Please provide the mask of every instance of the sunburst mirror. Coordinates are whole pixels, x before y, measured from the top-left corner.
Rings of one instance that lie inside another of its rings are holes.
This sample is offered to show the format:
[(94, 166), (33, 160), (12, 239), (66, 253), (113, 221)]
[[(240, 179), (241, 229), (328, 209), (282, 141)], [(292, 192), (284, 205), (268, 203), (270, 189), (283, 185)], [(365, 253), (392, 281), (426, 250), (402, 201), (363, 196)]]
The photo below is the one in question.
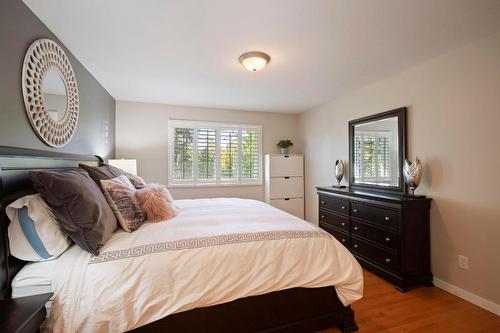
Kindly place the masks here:
[(24, 59), (22, 73), (22, 86), (24, 102), (28, 118), (36, 134), (48, 145), (54, 147), (63, 147), (70, 141), (76, 130), (79, 113), (79, 99), (77, 83), (72, 66), (64, 50), (55, 42), (49, 39), (38, 39), (30, 45)]

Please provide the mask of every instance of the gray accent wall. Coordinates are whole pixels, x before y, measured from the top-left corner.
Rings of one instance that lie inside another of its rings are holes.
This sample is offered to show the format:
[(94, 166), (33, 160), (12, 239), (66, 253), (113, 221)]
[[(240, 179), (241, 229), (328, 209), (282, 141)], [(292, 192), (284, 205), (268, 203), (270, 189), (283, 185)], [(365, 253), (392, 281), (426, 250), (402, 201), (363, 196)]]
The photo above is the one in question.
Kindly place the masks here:
[[(0, 145), (81, 154), (99, 155), (105, 157), (114, 157), (115, 145), (115, 100), (72, 54), (54, 34), (39, 20), (21, 0), (0, 0)], [(77, 79), (80, 103), (80, 112), (77, 129), (71, 141), (62, 148), (53, 148), (43, 143), (33, 131), (25, 111), (21, 86), (21, 79), (22, 65), (25, 53), (31, 43), (38, 38), (49, 38), (59, 43), (63, 47), (71, 62)]]

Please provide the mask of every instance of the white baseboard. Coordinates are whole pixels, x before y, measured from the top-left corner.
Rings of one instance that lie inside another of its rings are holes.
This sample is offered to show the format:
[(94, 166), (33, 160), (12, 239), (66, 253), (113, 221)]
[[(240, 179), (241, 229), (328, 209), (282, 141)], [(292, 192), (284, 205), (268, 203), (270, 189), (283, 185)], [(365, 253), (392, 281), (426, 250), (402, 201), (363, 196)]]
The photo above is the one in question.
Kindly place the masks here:
[(500, 316), (500, 305), (465, 290), (442, 280), (438, 278), (434, 277), (433, 282), (435, 286), (459, 297), (486, 310), (487, 310), (499, 316)]

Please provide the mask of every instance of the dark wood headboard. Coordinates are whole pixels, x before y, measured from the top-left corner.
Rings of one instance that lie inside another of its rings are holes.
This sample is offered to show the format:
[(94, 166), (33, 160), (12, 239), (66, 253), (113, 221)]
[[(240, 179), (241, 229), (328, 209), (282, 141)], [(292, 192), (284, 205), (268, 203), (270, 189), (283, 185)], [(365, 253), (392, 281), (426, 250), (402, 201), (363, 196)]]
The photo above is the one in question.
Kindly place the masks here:
[(23, 196), (36, 193), (29, 176), (29, 172), (33, 170), (65, 170), (76, 167), (81, 163), (92, 165), (100, 165), (103, 161), (100, 157), (96, 156), (80, 155), (54, 152), (8, 147), (0, 146), (0, 205), (1, 209), (0, 218), (0, 299), (10, 297), (10, 292), (11, 282), (13, 278), (26, 263), (10, 255), (8, 240), (7, 229), (10, 222), (5, 213), (5, 207), (14, 201)]

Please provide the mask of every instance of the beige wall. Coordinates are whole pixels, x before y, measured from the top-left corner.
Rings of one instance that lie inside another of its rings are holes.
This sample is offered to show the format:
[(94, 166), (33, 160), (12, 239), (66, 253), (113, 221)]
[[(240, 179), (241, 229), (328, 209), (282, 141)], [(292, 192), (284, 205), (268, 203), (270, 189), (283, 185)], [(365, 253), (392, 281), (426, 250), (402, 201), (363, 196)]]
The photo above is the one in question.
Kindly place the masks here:
[[(179, 119), (263, 125), (263, 154), (280, 152), (275, 144), (281, 139), (288, 138), (297, 144), (291, 152), (301, 152), (298, 143), (298, 115), (272, 113), (175, 106), (167, 105), (116, 101), (116, 158), (136, 158), (138, 162), (138, 174), (142, 176), (149, 182), (156, 182), (167, 185), (167, 160), (168, 119)], [(231, 187), (191, 188), (173, 188), (172, 193), (175, 198), (232, 197), (248, 198), (262, 200), (264, 199), (264, 186), (233, 186)]]
[[(409, 157), (414, 159), (417, 154), (424, 164), (423, 185), (416, 191), (433, 197), (431, 216), (432, 269), (436, 277), (496, 303), (500, 303), (500, 67), (500, 32), (488, 38), (433, 59), (413, 68), (353, 92), (343, 97), (302, 114), (299, 123), (299, 132), (306, 161), (306, 207), (308, 220), (317, 222), (317, 198), (314, 186), (333, 184), (333, 163), (336, 158), (348, 160), (347, 124), (349, 120), (402, 106), (409, 106), (408, 133)], [(469, 271), (462, 270), (457, 267), (457, 254), (469, 256)]]

